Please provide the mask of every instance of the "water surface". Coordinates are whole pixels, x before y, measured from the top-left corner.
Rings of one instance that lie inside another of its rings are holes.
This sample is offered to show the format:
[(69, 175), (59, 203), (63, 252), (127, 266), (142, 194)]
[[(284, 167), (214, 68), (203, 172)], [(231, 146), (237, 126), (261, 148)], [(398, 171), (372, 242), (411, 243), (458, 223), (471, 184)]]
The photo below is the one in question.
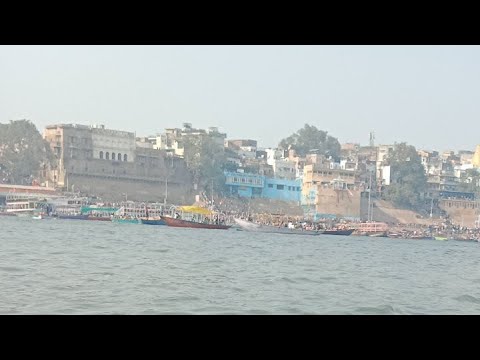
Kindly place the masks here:
[(454, 241), (411, 240), (336, 236), (299, 236), (216, 230), (170, 228), (165, 226), (153, 226), (70, 220), (35, 220), (27, 218), (0, 217), (0, 314), (480, 314), (480, 244)]

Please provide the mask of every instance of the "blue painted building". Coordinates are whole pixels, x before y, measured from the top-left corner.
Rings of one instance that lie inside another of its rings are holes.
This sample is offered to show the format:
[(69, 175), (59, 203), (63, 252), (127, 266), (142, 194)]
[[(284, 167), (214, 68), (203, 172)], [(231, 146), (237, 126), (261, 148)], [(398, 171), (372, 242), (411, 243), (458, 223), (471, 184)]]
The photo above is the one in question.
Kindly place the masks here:
[(300, 202), (301, 196), (301, 191), (302, 183), (301, 179), (293, 180), (270, 178), (260, 175), (235, 172), (225, 172), (226, 180), (226, 184), (229, 188), (231, 195), (252, 198), (265, 198), (275, 200), (279, 200), (296, 202)]

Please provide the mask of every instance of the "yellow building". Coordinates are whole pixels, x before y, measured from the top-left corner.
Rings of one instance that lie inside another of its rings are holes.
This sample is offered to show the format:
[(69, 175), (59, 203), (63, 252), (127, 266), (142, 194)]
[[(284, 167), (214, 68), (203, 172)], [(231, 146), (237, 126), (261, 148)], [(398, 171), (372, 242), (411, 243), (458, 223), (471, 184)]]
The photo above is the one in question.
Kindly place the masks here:
[(472, 163), (475, 168), (480, 168), (480, 145), (477, 145), (476, 148), (475, 154), (473, 156)]

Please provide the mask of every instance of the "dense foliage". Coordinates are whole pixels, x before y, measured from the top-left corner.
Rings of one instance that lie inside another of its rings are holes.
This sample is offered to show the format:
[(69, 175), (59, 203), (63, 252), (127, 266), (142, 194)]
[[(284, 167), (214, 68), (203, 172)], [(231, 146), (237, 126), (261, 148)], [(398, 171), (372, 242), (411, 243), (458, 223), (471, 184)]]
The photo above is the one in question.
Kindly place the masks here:
[(19, 120), (15, 121), (11, 121), (7, 124), (0, 124), (0, 182), (19, 184), (31, 184), (33, 179), (37, 178), (41, 165), (53, 161), (53, 155), (49, 146), (44, 140), (33, 123), (27, 120)]
[(394, 149), (387, 159), (387, 164), (391, 166), (391, 184), (387, 189), (385, 195), (386, 199), (391, 201), (398, 207), (420, 210), (424, 204), (424, 193), (427, 187), (427, 180), (423, 166), (414, 146), (408, 145), (404, 143), (395, 144)]
[(214, 192), (219, 192), (223, 191), (225, 184), (224, 170), (226, 165), (226, 158), (223, 143), (217, 142), (214, 137), (208, 136), (200, 137), (186, 137), (183, 144), (184, 148), (184, 156), (187, 166), (191, 172), (195, 182), (203, 190), (211, 195), (212, 187)]
[(290, 145), (300, 156), (304, 156), (312, 150), (316, 150), (317, 153), (323, 154), (338, 159), (340, 155), (341, 146), (338, 140), (330, 135), (325, 131), (320, 130), (313, 126), (306, 124), (295, 133), (286, 138), (281, 140), (279, 144), (279, 148), (287, 149)]

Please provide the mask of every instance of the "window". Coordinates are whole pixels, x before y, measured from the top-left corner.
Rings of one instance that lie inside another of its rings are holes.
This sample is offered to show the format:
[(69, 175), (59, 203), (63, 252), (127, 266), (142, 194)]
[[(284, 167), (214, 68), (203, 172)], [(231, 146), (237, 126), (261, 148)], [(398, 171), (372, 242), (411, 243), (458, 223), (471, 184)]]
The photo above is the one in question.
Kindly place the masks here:
[(119, 152), (117, 156), (118, 161), (121, 161), (122, 159), (121, 155)]
[(268, 188), (273, 188), (273, 184), (268, 184)]
[(109, 154), (110, 156), (109, 152), (106, 152), (105, 156), (106, 160), (109, 160), (110, 158)]
[(127, 154), (124, 154), (123, 159), (124, 162), (128, 161), (127, 160)]
[(103, 159), (104, 155), (103, 151), (100, 151), (99, 156), (100, 159)]
[(116, 160), (115, 155), (116, 154), (112, 152), (112, 160)]
[(276, 186), (277, 190), (284, 190), (284, 185), (278, 185)]

